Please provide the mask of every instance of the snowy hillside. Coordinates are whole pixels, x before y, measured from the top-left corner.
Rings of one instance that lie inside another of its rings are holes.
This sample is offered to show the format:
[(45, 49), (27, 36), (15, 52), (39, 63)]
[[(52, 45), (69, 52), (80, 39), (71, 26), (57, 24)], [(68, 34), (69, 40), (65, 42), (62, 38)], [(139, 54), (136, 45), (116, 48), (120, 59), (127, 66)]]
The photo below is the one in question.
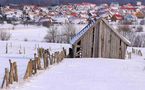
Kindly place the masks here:
[(24, 83), (24, 82), (10, 88), (12, 89), (9, 90), (145, 90), (145, 61), (141, 60), (127, 60), (107, 59), (100, 58), (96, 59), (87, 59), (83, 58), (81, 59), (65, 59), (62, 63), (51, 68), (46, 70), (46, 71), (37, 76), (34, 77)]

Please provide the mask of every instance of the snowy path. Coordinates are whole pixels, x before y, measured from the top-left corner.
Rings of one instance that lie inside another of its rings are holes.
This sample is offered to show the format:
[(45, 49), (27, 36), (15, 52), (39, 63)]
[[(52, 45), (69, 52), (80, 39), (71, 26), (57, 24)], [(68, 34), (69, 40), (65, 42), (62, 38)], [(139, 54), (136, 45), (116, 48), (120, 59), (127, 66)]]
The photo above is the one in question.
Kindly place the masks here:
[(98, 59), (83, 59), (79, 60), (75, 59), (65, 59), (63, 62), (58, 65), (54, 66), (37, 76), (33, 77), (28, 81), (30, 82), (26, 82), (21, 85), (16, 86), (11, 88), (11, 90), (145, 90), (145, 71), (144, 69), (145, 65), (145, 61), (129, 60), (118, 60)]

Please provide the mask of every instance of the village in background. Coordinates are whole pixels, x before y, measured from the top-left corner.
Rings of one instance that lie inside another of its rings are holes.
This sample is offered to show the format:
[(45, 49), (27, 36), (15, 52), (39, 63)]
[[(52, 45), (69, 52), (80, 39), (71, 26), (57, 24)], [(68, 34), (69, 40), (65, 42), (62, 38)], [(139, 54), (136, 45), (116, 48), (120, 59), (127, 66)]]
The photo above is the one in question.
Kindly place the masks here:
[[(93, 19), (100, 16), (106, 18), (112, 26), (124, 35), (130, 41), (131, 41), (133, 46), (145, 46), (144, 40), (143, 42), (140, 37), (145, 37), (143, 34), (137, 34), (139, 33), (143, 33), (144, 31), (144, 27), (145, 21), (144, 16), (145, 18), (145, 6), (139, 1), (137, 1), (135, 6), (129, 3), (128, 3), (124, 5), (120, 5), (120, 4), (116, 2), (112, 2), (109, 6), (109, 4), (102, 4), (98, 6), (98, 5), (91, 3), (87, 3), (85, 2), (77, 4), (70, 4), (64, 5), (48, 6), (28, 5), (22, 5), (12, 4), (0, 7), (0, 25), (4, 27), (4, 24), (9, 24), (12, 30), (13, 29), (18, 26), (20, 25), (29, 26), (27, 25), (38, 26), (42, 26), (47, 28), (50, 29), (48, 32), (49, 35), (45, 35), (43, 40), (41, 41), (54, 42), (69, 43), (70, 39), (77, 33)], [(9, 32), (9, 30), (1, 30), (0, 32), (2, 33)], [(26, 41), (30, 39), (29, 38), (23, 38), (25, 42)], [(1, 40), (5, 40), (1, 35), (0, 37)], [(11, 38), (8, 34), (9, 37), (5, 39), (8, 40)], [(140, 42), (141, 43), (136, 45), (136, 42)], [(52, 32), (53, 30), (53, 34), (55, 33), (56, 34), (52, 36)], [(2, 29), (6, 29), (8, 28), (0, 28)], [(61, 30), (59, 29), (62, 28)]]
[[(48, 90), (107, 90), (145, 90), (145, 47), (145, 5), (143, 5), (141, 1), (136, 1), (136, 4), (127, 3), (122, 5), (117, 2), (113, 2), (110, 4), (105, 3), (99, 5), (92, 3), (87, 2), (77, 3), (73, 3), (57, 5), (48, 6), (32, 5), (22, 5), (16, 4), (0, 5), (0, 86), (2, 90), (41, 90), (39, 89)], [(73, 58), (70, 58), (71, 54), (75, 54)]]

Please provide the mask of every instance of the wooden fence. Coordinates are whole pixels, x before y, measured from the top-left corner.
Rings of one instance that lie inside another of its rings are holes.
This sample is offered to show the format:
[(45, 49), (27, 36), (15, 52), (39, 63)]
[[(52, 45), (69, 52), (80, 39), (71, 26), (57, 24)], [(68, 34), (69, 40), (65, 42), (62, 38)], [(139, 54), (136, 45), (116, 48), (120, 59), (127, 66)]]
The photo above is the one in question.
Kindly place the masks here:
[[(40, 48), (38, 48), (37, 53), (37, 55), (35, 52), (34, 57), (34, 59), (30, 59), (28, 62), (27, 67), (25, 74), (23, 78), (24, 80), (27, 79), (32, 76), (36, 74), (38, 74), (36, 73), (40, 70), (44, 70), (48, 68), (50, 64), (51, 65), (52, 65), (60, 63), (66, 56), (66, 51), (63, 47), (63, 50), (59, 52), (59, 51), (52, 54), (51, 55), (48, 49)], [(5, 68), (5, 72), (1, 87), (2, 88), (6, 87), (6, 88), (11, 84), (13, 84), (13, 82), (18, 82), (18, 76), (17, 63), (15, 62), (11, 62), (13, 61), (9, 60), (10, 66), (10, 70), (7, 68)]]
[(132, 48), (132, 51), (130, 52), (127, 51), (127, 58), (130, 59), (132, 58), (132, 54), (134, 54), (139, 56), (143, 56), (143, 54), (141, 50), (139, 49)]
[(10, 65), (10, 72), (8, 68), (5, 68), (5, 72), (3, 80), (1, 87), (2, 89), (4, 86), (5, 84), (7, 88), (9, 84), (13, 84), (13, 82), (18, 82), (18, 76), (17, 67), (17, 63), (15, 62), (12, 63), (10, 59), (9, 61)]

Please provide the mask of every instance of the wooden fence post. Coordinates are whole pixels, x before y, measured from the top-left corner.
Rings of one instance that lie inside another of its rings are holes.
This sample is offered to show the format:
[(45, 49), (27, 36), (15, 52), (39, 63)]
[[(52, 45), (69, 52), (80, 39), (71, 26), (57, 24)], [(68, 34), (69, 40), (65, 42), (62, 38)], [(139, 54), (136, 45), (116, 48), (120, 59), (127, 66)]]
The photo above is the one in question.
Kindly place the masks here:
[(10, 67), (9, 78), (10, 84), (12, 84), (14, 80), (13, 76), (14, 77), (13, 75), (14, 71), (13, 65), (10, 59), (9, 61)]
[(17, 66), (16, 62), (13, 63), (14, 69), (14, 81), (18, 82), (18, 73)]
[(36, 60), (36, 66), (38, 70), (41, 70), (42, 69), (41, 65), (41, 61), (39, 57), (36, 56), (36, 52), (34, 55), (34, 60)]
[(32, 74), (36, 74), (37, 72), (37, 68), (36, 63), (37, 61), (36, 60), (32, 60)]
[(32, 75), (31, 72), (32, 74), (32, 64), (31, 66), (32, 62), (31, 64), (31, 58), (29, 62), (28, 62), (26, 71), (24, 76), (23, 79), (26, 79)]
[(43, 58), (44, 65), (44, 69), (46, 69), (47, 68), (49, 64), (48, 57), (47, 53), (44, 53)]
[(51, 55), (49, 56), (50, 64), (51, 66), (53, 63), (53, 56)]
[(5, 68), (5, 73), (1, 87), (2, 88), (3, 88), (5, 83), (6, 83), (6, 87), (8, 87), (10, 83), (9, 80), (9, 72), (8, 68)]
[(29, 72), (29, 77), (32, 76), (33, 70), (32, 59), (30, 59), (29, 63), (28, 72), (29, 70), (28, 74)]
[(144, 56), (143, 55), (141, 51), (140, 49), (138, 52), (139, 57), (140, 56)]
[(132, 48), (132, 53), (136, 54), (135, 53), (135, 49), (133, 48)]
[(2, 82), (1, 88), (3, 88), (6, 80), (6, 76), (5, 74)]
[(5, 69), (5, 76), (6, 82), (6, 86), (7, 88), (10, 83), (9, 80), (9, 71), (6, 67)]
[(6, 55), (8, 52), (8, 43), (6, 43)]
[(23, 50), (25, 51), (23, 51), (25, 55), (26, 51), (24, 46)]
[(63, 46), (64, 57), (66, 57), (66, 50)]

